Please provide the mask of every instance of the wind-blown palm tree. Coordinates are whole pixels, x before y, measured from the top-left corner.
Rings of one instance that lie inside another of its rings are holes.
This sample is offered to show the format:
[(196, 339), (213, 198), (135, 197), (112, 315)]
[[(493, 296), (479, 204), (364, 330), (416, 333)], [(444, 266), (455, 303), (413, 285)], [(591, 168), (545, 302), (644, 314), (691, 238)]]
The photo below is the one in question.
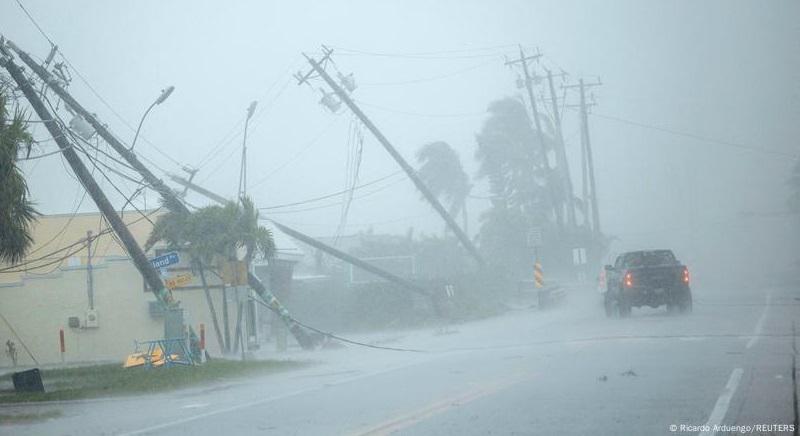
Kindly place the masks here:
[(0, 261), (16, 263), (22, 260), (34, 241), (31, 235), (31, 228), (38, 215), (33, 203), (29, 198), (29, 193), (26, 181), (22, 172), (17, 165), (19, 153), (23, 147), (29, 156), (33, 142), (31, 134), (27, 131), (25, 113), (17, 107), (11, 117), (8, 108), (8, 102), (5, 93), (0, 89)]
[(243, 259), (248, 265), (255, 257), (262, 256), (268, 258), (274, 254), (275, 246), (271, 232), (258, 224), (259, 214), (250, 198), (242, 198), (241, 205), (231, 201), (223, 206), (209, 206), (201, 208), (190, 214), (170, 211), (158, 218), (145, 245), (145, 249), (149, 251), (157, 242), (164, 241), (168, 249), (181, 250), (189, 255), (194, 268), (198, 270), (205, 293), (220, 348), (226, 350), (230, 348), (229, 340), (223, 340), (205, 276), (205, 269), (219, 261), (237, 260), (243, 250)]
[(417, 159), (421, 166), (418, 171), (419, 176), (433, 194), (448, 203), (448, 213), (454, 217), (462, 212), (464, 231), (467, 232), (466, 199), (472, 187), (468, 176), (464, 170), (457, 152), (448, 144), (442, 141), (438, 141), (426, 144), (417, 151)]

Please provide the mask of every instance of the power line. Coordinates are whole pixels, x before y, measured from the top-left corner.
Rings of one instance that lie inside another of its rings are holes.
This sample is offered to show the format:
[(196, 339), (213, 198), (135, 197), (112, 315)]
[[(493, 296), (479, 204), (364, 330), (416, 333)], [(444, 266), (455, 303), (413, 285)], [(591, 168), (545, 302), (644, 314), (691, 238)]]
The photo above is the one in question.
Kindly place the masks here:
[[(426, 352), (424, 350), (405, 348), (380, 346), (356, 341), (339, 336), (329, 332), (326, 332), (301, 322), (290, 316), (288, 317), (295, 323), (305, 328), (321, 335), (327, 338), (329, 338), (354, 345), (370, 348), (392, 351), (420, 353)], [(275, 309), (260, 299), (252, 298), (252, 300), (279, 315), (284, 316)]]
[(459, 113), (444, 114), (424, 113), (400, 110), (365, 102), (361, 100), (355, 100), (358, 104), (369, 107), (388, 112), (404, 115), (429, 118), (464, 118), (485, 116), (487, 112)]
[(327, 132), (340, 118), (335, 116), (321, 131), (308, 142), (296, 153), (286, 161), (277, 167), (255, 182), (249, 185), (248, 189), (254, 188), (260, 185), (294, 161), (319, 141)]
[(362, 86), (388, 86), (414, 84), (434, 81), (459, 75), (495, 63), (495, 59), (490, 59), (490, 60), (479, 63), (466, 68), (457, 70), (452, 72), (439, 75), (422, 78), (391, 82), (385, 82), (363, 83), (359, 84)]
[[(272, 214), (289, 214), (322, 209), (339, 206), (341, 206), (341, 202), (337, 202), (313, 207), (298, 209), (290, 210), (286, 210), (272, 211), (268, 213)], [(405, 180), (404, 178), (398, 180), (377, 189), (368, 192), (360, 196), (354, 199), (361, 199), (382, 191), (387, 189)]]
[[(339, 196), (348, 192), (352, 189), (350, 188), (317, 197), (296, 202), (263, 207), (257, 208), (260, 210), (267, 210), (278, 209), (293, 206), (301, 205), (310, 203)], [(370, 186), (395, 176), (403, 172), (399, 170), (390, 174), (354, 187), (355, 190)]]
[[(45, 264), (29, 268), (21, 268), (36, 262), (48, 259), (52, 256), (68, 250), (78, 245), (83, 245), (87, 242), (88, 238), (83, 238), (73, 243), (50, 252), (34, 259), (30, 259), (23, 262), (0, 269), (0, 273), (13, 273), (26, 272), (30, 270), (34, 270), (49, 266), (57, 262), (62, 262), (73, 255), (83, 250), (82, 247)], [(91, 237), (92, 242), (104, 235), (113, 232), (113, 228), (108, 226), (103, 230), (98, 232)], [(160, 211), (161, 206), (147, 214), (147, 217), (141, 217), (134, 220), (127, 224), (129, 226), (137, 223), (147, 218), (149, 221), (149, 216), (154, 215)]]
[(601, 114), (592, 112), (588, 115), (596, 117), (619, 122), (625, 124), (647, 129), (655, 130), (704, 142), (756, 152), (794, 158), (797, 158), (796, 154), (789, 153), (771, 149), (713, 138), (707, 137), (692, 133), (678, 130), (639, 122), (614, 116)]
[(367, 56), (410, 59), (430, 60), (441, 59), (468, 59), (494, 57), (502, 56), (507, 53), (502, 51), (498, 52), (484, 53), (479, 52), (504, 48), (517, 47), (515, 44), (509, 44), (490, 47), (458, 50), (433, 51), (429, 52), (404, 53), (377, 52), (330, 46), (338, 51), (341, 56)]

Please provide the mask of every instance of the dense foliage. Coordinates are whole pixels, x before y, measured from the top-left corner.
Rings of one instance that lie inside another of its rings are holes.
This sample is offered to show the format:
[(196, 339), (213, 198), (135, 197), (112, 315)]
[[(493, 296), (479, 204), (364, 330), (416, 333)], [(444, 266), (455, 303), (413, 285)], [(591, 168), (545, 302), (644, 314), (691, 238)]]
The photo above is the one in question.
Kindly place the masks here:
[(35, 209), (33, 203), (29, 198), (29, 193), (26, 181), (22, 172), (17, 164), (19, 155), (23, 148), (29, 156), (33, 142), (32, 136), (28, 131), (24, 112), (18, 109), (14, 110), (13, 115), (10, 114), (8, 98), (0, 89), (0, 260), (12, 263), (20, 262), (32, 245), (31, 227), (35, 221), (38, 214)]

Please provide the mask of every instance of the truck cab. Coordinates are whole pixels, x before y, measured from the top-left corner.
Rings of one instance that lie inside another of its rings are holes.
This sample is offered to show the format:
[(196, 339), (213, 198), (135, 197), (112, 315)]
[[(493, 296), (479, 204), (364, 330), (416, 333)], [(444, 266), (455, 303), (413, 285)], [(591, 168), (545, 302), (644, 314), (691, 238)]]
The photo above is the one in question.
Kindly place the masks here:
[(680, 263), (670, 249), (633, 251), (620, 254), (612, 265), (605, 265), (606, 289), (604, 296), (604, 305), (607, 316), (629, 317), (632, 307), (648, 306), (655, 308), (665, 305), (669, 312), (689, 313), (692, 309), (692, 297), (689, 285), (690, 278), (688, 268)]

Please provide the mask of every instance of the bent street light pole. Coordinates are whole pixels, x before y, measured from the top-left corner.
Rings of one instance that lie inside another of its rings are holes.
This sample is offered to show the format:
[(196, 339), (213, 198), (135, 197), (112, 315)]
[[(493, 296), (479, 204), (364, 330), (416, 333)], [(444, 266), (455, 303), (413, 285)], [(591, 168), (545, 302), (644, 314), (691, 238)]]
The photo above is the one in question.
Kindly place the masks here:
[(131, 152), (134, 148), (137, 140), (142, 126), (145, 119), (152, 109), (157, 105), (159, 105), (165, 101), (171, 94), (175, 90), (174, 86), (170, 86), (162, 91), (160, 95), (146, 110), (141, 118), (136, 131), (134, 138), (130, 147)]
[(112, 205), (66, 138), (65, 134), (25, 77), (18, 66), (14, 64), (10, 57), (3, 57), (0, 61), (0, 65), (6, 68), (25, 96), (61, 150), (65, 158), (82, 184), (88, 192), (115, 232), (131, 257), (134, 264), (141, 274), (160, 302), (166, 307), (174, 305), (174, 299), (170, 292), (166, 290), (158, 274), (130, 232), (126, 225), (115, 211)]
[[(40, 66), (26, 53), (7, 40), (8, 44), (27, 65), (71, 108), (89, 122), (102, 138), (134, 168), (154, 190), (158, 192), (163, 199), (166, 207), (178, 213), (190, 213), (188, 207), (184, 204), (176, 193), (139, 161), (136, 155), (121, 143), (114, 135), (57, 83), (47, 71)], [(294, 322), (289, 313), (277, 299), (266, 288), (254, 274), (248, 272), (248, 283), (270, 306), (275, 312), (279, 314), (301, 346), (306, 349), (313, 348), (314, 344), (312, 340), (302, 328)]]
[(485, 266), (484, 260), (468, 237), (419, 177), (416, 172), (405, 160), (350, 97), (327, 73), (315, 59), (306, 56), (306, 58), (315, 71), (319, 74), (337, 95), (364, 124), (400, 166), (427, 200), (455, 234), (465, 248), (481, 266)]
[(104, 140), (134, 168), (145, 180), (150, 187), (159, 193), (164, 200), (166, 208), (178, 212), (189, 212), (189, 210), (172, 190), (150, 171), (147, 167), (143, 165), (136, 155), (125, 146), (92, 114), (81, 105), (65, 90), (61, 86), (49, 72), (34, 61), (27, 53), (23, 51), (12, 42), (7, 40), (8, 45), (30, 69), (40, 77), (42, 81), (48, 85), (71, 109), (86, 120)]

